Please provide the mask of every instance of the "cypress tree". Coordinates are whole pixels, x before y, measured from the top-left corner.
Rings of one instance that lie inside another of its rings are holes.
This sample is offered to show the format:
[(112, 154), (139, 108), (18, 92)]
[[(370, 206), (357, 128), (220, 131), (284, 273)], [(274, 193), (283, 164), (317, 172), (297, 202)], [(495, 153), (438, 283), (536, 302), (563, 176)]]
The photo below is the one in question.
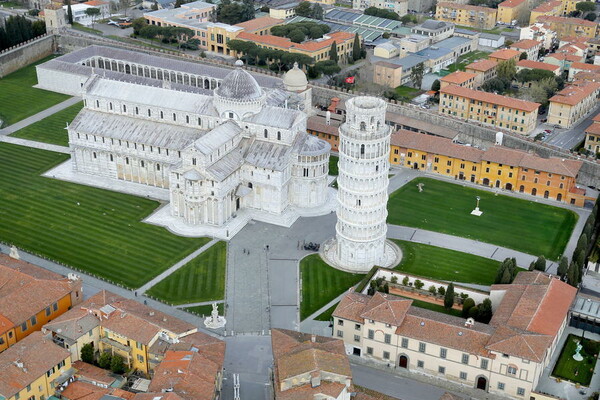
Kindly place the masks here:
[(68, 4), (67, 11), (67, 15), (68, 23), (71, 25), (73, 25), (73, 14), (71, 6), (71, 1), (69, 0), (67, 0), (67, 6)]
[(332, 60), (337, 63), (339, 60), (338, 54), (337, 51), (337, 43), (334, 41), (331, 46), (330, 55), (330, 60)]
[(447, 309), (451, 309), (454, 304), (454, 286), (452, 282), (448, 285), (445, 295), (444, 300), (444, 307)]
[(353, 46), (353, 60), (355, 61), (359, 59), (360, 59), (361, 53), (361, 47), (358, 33), (356, 33), (355, 36)]
[(557, 275), (563, 278), (566, 276), (568, 269), (568, 260), (566, 257), (562, 257), (559, 263), (557, 271)]

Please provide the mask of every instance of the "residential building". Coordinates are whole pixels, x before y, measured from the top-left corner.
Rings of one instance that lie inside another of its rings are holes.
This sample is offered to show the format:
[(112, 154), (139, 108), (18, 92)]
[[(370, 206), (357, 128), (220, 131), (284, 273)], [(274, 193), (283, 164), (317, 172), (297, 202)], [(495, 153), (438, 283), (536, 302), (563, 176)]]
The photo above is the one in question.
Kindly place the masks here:
[(505, 42), (505, 36), (501, 35), (486, 33), (481, 33), (479, 36), (478, 44), (481, 46), (496, 48), (503, 46)]
[(279, 400), (312, 399), (323, 398), (342, 400), (350, 400), (352, 389), (352, 375), (344, 344), (342, 340), (303, 333), (295, 331), (280, 329), (272, 329), (271, 338), (274, 360), (273, 379), (274, 399)]
[(500, 62), (507, 61), (511, 59), (518, 60), (521, 54), (521, 51), (515, 50), (511, 48), (509, 49), (503, 49), (493, 52), (488, 55), (488, 59), (493, 61)]
[(560, 75), (561, 70), (559, 66), (542, 62), (525, 59), (527, 60), (521, 60), (517, 62), (516, 66), (517, 72), (523, 69), (538, 69), (545, 70), (553, 72), (556, 76)]
[(498, 4), (497, 21), (508, 25), (512, 24), (513, 25), (523, 20), (526, 21), (528, 20), (529, 7), (528, 6), (528, 0), (506, 0)]
[(395, 88), (402, 85), (402, 65), (397, 64), (384, 61), (379, 61), (373, 64), (374, 68), (373, 77), (373, 83), (391, 88)]
[(537, 22), (539, 17), (544, 16), (561, 16), (562, 14), (563, 5), (561, 0), (551, 0), (543, 3), (532, 9), (530, 14), (529, 23), (534, 24)]
[(598, 104), (598, 95), (600, 91), (600, 82), (594, 82), (584, 81), (582, 82), (574, 82), (557, 93), (549, 99), (548, 124), (557, 125), (563, 128), (569, 128), (576, 124), (590, 112)]
[(408, 12), (408, 0), (352, 0), (352, 8), (363, 11), (370, 7), (375, 7), (388, 10), (395, 12), (400, 16), (405, 16)]
[(571, 12), (576, 11), (576, 7), (577, 3), (584, 1), (586, 0), (562, 0), (563, 5), (563, 9), (562, 11), (563, 15), (569, 15)]
[(191, 29), (194, 33), (193, 38), (198, 39), (202, 48), (207, 50), (207, 28), (210, 16), (216, 8), (215, 4), (208, 3), (201, 1), (194, 1), (194, 2), (183, 4), (178, 8), (166, 8), (155, 11), (144, 13), (144, 17), (149, 25), (154, 25), (163, 27), (172, 26), (181, 27)]
[(424, 374), (505, 397), (518, 399), (529, 398), (556, 350), (561, 335), (567, 322), (569, 309), (576, 296), (577, 289), (549, 275), (539, 272), (520, 272), (511, 285), (492, 285), (490, 295), (494, 313), (489, 325), (413, 306), (413, 300), (380, 293), (371, 296), (353, 292), (345, 294), (333, 313), (333, 330), (355, 354), (373, 361), (397, 366), (418, 374)]
[(432, 44), (440, 41), (451, 37), (454, 33), (454, 24), (442, 21), (438, 21), (431, 19), (422, 23), (411, 28), (411, 33), (414, 34), (427, 37), (431, 40)]
[(467, 120), (474, 121), (523, 134), (529, 134), (535, 127), (540, 104), (491, 93), (450, 85), (440, 90), (440, 98), (439, 113), (448, 115)]
[(586, 133), (586, 137), (584, 145), (585, 149), (592, 152), (596, 154), (600, 152), (600, 114), (597, 114), (593, 119), (593, 123), (588, 127), (587, 127), (585, 131)]
[(473, 27), (479, 29), (492, 29), (496, 23), (496, 16), (497, 10), (486, 7), (476, 6), (446, 2), (441, 2), (437, 4), (436, 11), (436, 19), (442, 21), (451, 22), (457, 25)]
[(71, 367), (70, 352), (57, 345), (51, 340), (45, 338), (41, 332), (37, 331), (22, 340), (18, 343), (0, 354), (0, 398), (8, 400), (31, 399), (47, 399), (54, 395), (57, 388), (64, 383), (68, 381), (72, 373)]
[(553, 47), (557, 40), (556, 32), (553, 31), (548, 24), (539, 23), (535, 23), (527, 27), (520, 28), (520, 40), (527, 39), (535, 40), (541, 42), (541, 47), (545, 49), (549, 49)]
[(593, 38), (597, 35), (598, 27), (598, 23), (578, 18), (574, 18), (554, 16), (541, 16), (537, 18), (536, 22), (540, 22), (548, 24), (551, 30), (555, 31), (558, 39), (568, 36), (580, 36), (589, 38)]
[(579, 62), (572, 62), (569, 69), (568, 80), (570, 81), (574, 80), (575, 75), (580, 72), (591, 72), (596, 74), (600, 74), (600, 65), (596, 65)]
[(95, 0), (91, 0), (83, 3), (84, 4), (92, 7), (97, 8), (100, 10), (100, 15), (96, 18), (99, 19), (107, 18), (111, 15), (110, 10), (110, 2), (108, 1)]
[(235, 26), (243, 28), (245, 33), (250, 33), (260, 35), (268, 35), (271, 33), (271, 29), (276, 26), (283, 25), (285, 22), (285, 20), (273, 18), (269, 16), (265, 16), (257, 18), (237, 24)]
[(81, 280), (75, 275), (71, 275), (67, 278), (23, 261), (12, 258), (7, 255), (0, 254), (0, 353), (36, 331), (40, 331), (45, 323), (58, 317), (81, 302), (83, 297)]
[(537, 61), (539, 53), (541, 49), (541, 42), (536, 40), (530, 39), (524, 39), (516, 42), (511, 45), (510, 48), (511, 49), (518, 51), (522, 53), (526, 53), (527, 57), (526, 59), (529, 60)]
[(477, 81), (474, 87), (479, 87), (485, 82), (496, 77), (497, 75), (497, 61), (487, 59), (474, 62), (465, 66), (465, 71), (468, 72), (473, 73), (477, 75)]
[(151, 9), (155, 5), (157, 6), (159, 10), (162, 9), (174, 8), (175, 2), (174, 0), (143, 0), (141, 4), (145, 9)]
[(582, 58), (578, 56), (573, 54), (559, 53), (553, 53), (547, 54), (544, 58), (544, 63), (555, 65), (560, 67), (561, 71), (569, 70), (572, 63), (577, 62), (581, 62)]
[[(92, 25), (97, 19), (97, 17), (86, 14), (86, 10), (92, 8), (97, 8), (83, 3), (79, 3), (77, 4), (72, 4), (71, 7), (74, 22), (86, 26)], [(68, 5), (63, 5), (63, 11), (67, 12)]]
[(435, 4), (433, 0), (409, 0), (408, 3), (408, 10), (412, 12), (423, 13), (432, 10)]
[(340, 114), (330, 112), (332, 111), (328, 111), (324, 114), (321, 112), (316, 115), (310, 116), (307, 121), (307, 132), (312, 135), (327, 141), (331, 145), (331, 150), (337, 152), (339, 144), (339, 127), (343, 122), (345, 117)]
[(416, 53), (428, 47), (431, 43), (431, 39), (425, 36), (411, 34), (410, 36), (407, 36), (400, 39), (400, 52), (399, 56), (403, 57), (410, 53)]
[(593, 55), (595, 55), (594, 56), (600, 52), (600, 37), (596, 37), (598, 38), (592, 38), (588, 39), (587, 44), (588, 42), (588, 54)]
[(580, 194), (581, 189), (577, 187), (576, 181), (582, 162), (575, 160), (552, 157), (544, 158), (522, 151), (499, 146), (493, 146), (486, 150), (454, 143), (451, 139), (403, 130), (393, 133), (391, 140), (390, 164), (417, 169), (479, 184), (551, 199), (583, 207), (585, 199), (585, 191)]
[(471, 89), (477, 88), (477, 74), (469, 72), (457, 71), (440, 78), (440, 87), (444, 88), (450, 85), (454, 85)]
[(276, 5), (269, 5), (269, 16), (276, 19), (281, 19), (283, 20), (292, 18), (296, 16), (295, 10), (298, 6), (300, 2), (295, 0), (289, 0), (291, 1), (286, 1)]
[(394, 58), (400, 56), (400, 47), (389, 41), (378, 45), (374, 49), (374, 56), (386, 59)]

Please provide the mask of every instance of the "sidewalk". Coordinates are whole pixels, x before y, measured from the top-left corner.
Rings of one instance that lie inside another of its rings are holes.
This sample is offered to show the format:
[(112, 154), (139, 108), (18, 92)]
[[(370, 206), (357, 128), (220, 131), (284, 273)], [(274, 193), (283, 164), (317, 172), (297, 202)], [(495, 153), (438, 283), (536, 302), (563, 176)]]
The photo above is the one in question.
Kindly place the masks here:
[(17, 131), (41, 120), (73, 105), (83, 100), (79, 97), (73, 97), (71, 98), (51, 107), (48, 108), (34, 115), (24, 119), (14, 124), (4, 128), (5, 129), (0, 129), (0, 135), (9, 135)]
[(70, 151), (68, 147), (65, 147), (46, 143), (30, 140), (12, 137), (13, 136), (5, 136), (0, 133), (0, 142), (10, 143), (27, 147), (35, 148), (45, 150), (66, 154), (70, 154)]

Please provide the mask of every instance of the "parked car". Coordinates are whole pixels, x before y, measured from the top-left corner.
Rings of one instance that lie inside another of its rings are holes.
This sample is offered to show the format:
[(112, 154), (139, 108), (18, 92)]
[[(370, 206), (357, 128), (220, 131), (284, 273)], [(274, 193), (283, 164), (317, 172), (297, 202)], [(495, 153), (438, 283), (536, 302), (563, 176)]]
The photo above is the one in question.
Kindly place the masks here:
[(544, 130), (544, 132), (549, 133), (553, 132), (549, 129), (545, 129), (547, 130)]
[(541, 120), (541, 123), (546, 123), (547, 122), (547, 118), (546, 120), (545, 118)]
[(110, 20), (106, 23), (109, 25), (111, 25), (118, 26), (119, 24), (118, 22), (111, 20)]

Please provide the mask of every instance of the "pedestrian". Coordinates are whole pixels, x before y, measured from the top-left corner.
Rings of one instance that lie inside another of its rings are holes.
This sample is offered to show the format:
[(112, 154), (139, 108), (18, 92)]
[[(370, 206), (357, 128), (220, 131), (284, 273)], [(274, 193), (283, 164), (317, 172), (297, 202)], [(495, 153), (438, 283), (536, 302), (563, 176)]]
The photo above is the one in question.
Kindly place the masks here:
[(135, 296), (136, 298), (137, 296), (137, 291), (134, 292)]
[(267, 251), (269, 251), (269, 245), (266, 246)]
[(144, 301), (144, 305), (147, 305), (147, 301), (145, 299)]

